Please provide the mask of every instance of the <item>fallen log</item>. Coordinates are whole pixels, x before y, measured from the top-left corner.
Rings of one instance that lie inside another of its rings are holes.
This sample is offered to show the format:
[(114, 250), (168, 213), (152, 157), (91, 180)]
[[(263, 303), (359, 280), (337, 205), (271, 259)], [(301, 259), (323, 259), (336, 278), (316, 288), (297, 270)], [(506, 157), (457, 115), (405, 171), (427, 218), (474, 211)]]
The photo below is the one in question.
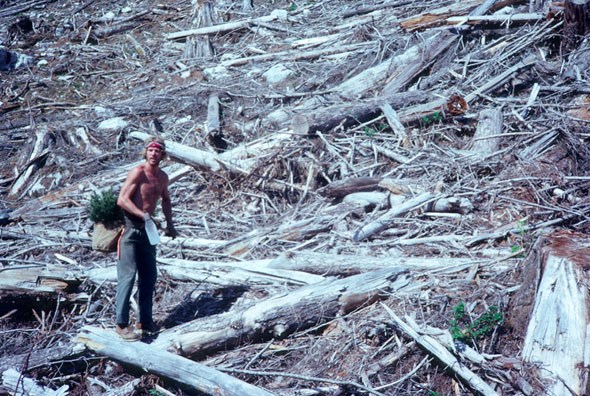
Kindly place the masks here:
[(497, 392), (473, 372), (461, 364), (459, 360), (442, 345), (431, 336), (424, 334), (418, 334), (412, 327), (407, 324), (400, 318), (385, 304), (381, 304), (387, 311), (398, 328), (412, 338), (428, 352), (443, 363), (445, 367), (454, 373), (475, 392), (484, 396), (500, 396)]
[[(201, 150), (196, 149), (188, 146), (170, 141), (166, 141), (166, 153), (172, 158), (180, 162), (198, 167), (204, 167), (209, 169), (214, 172), (221, 171), (222, 167), (216, 154)], [(142, 141), (146, 141), (150, 136), (149, 134), (141, 132), (136, 131), (130, 132), (129, 136)]]
[[(172, 279), (184, 281), (190, 280), (196, 283), (203, 282), (223, 287), (279, 284), (280, 285), (289, 284), (298, 286), (320, 282), (324, 277), (294, 270), (267, 267), (264, 260), (255, 260), (244, 262), (224, 262), (195, 261), (176, 259), (158, 258), (158, 269)], [(87, 273), (88, 279), (97, 284), (107, 281), (114, 282), (118, 279), (116, 265), (111, 267), (90, 269)]]
[(149, 372), (165, 377), (186, 385), (199, 392), (214, 396), (241, 396), (245, 395), (254, 396), (272, 396), (272, 393), (242, 381), (209, 367), (200, 364), (180, 356), (156, 348), (151, 345), (140, 342), (131, 343), (121, 340), (115, 332), (88, 326), (85, 326), (77, 337), (77, 341), (82, 343), (91, 350), (97, 353), (137, 367)]
[(401, 27), (410, 32), (416, 30), (435, 27), (444, 24), (445, 20), (451, 16), (464, 15), (470, 12), (480, 4), (480, 0), (470, 1), (455, 3), (448, 6), (442, 7), (425, 12), (403, 19), (399, 22)]
[(482, 26), (489, 27), (496, 26), (506, 28), (507, 26), (520, 25), (528, 23), (536, 23), (545, 19), (545, 15), (538, 13), (516, 13), (518, 14), (498, 15), (474, 16), (467, 16), (463, 17), (459, 16), (447, 18), (445, 22), (449, 25), (457, 25)]
[(412, 257), (377, 257), (361, 255), (331, 254), (307, 251), (284, 252), (274, 259), (268, 260), (267, 267), (272, 268), (300, 271), (327, 276), (347, 276), (386, 268), (392, 266), (402, 268), (413, 272), (432, 271), (449, 273), (461, 271), (469, 268), (473, 265), (483, 261), (479, 260), (451, 257), (422, 258)]
[(428, 192), (424, 192), (417, 196), (406, 201), (400, 205), (391, 209), (377, 219), (365, 225), (356, 231), (353, 236), (353, 240), (357, 242), (365, 239), (389, 227), (393, 224), (395, 218), (406, 213), (407, 212), (418, 208), (436, 199), (435, 195)]
[(286, 294), (268, 298), (251, 307), (238, 311), (230, 311), (219, 315), (198, 319), (162, 332), (152, 344), (158, 348), (171, 349), (185, 356), (195, 356), (249, 340), (267, 339), (275, 337), (284, 337), (296, 331), (319, 325), (375, 299), (380, 297), (380, 293), (393, 293), (405, 287), (410, 281), (408, 271), (397, 266), (336, 280), (331, 279), (311, 285), (305, 286)]
[(164, 37), (169, 40), (174, 40), (194, 35), (208, 35), (233, 31), (246, 28), (258, 22), (268, 22), (276, 20), (283, 16), (282, 10), (275, 10), (269, 15), (257, 18), (253, 18), (211, 26), (207, 26), (199, 28), (186, 30), (168, 34)]
[(69, 385), (64, 385), (55, 390), (45, 386), (40, 385), (33, 379), (25, 377), (24, 375), (13, 369), (8, 369), (2, 373), (2, 382), (5, 387), (12, 390), (12, 394), (16, 396), (64, 396), (68, 395)]
[(34, 349), (29, 353), (10, 356), (7, 356), (0, 358), (0, 373), (11, 368), (17, 368), (22, 371), (26, 371), (49, 365), (58, 364), (63, 360), (70, 359), (84, 351), (75, 344), (69, 343), (65, 344), (43, 349)]

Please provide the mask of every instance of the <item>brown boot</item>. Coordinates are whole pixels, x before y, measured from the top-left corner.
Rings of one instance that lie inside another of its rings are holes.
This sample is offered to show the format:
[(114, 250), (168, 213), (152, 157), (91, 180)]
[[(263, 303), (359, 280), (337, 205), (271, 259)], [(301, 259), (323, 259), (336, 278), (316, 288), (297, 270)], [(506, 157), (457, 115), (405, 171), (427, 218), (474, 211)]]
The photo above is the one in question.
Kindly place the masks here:
[(125, 341), (137, 341), (141, 338), (140, 337), (134, 330), (132, 326), (122, 327), (121, 328), (118, 324), (116, 327), (116, 333)]
[(151, 335), (156, 334), (162, 329), (157, 324), (153, 322), (147, 323), (143, 323), (137, 322), (135, 327), (137, 332), (142, 335)]

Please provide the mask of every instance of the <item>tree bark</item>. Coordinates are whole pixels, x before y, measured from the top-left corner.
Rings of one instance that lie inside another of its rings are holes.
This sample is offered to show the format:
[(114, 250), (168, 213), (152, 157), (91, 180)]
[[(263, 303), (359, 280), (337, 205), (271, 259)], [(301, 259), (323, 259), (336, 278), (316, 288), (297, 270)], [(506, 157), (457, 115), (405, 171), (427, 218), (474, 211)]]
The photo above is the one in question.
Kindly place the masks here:
[(209, 352), (250, 340), (268, 339), (275, 337), (284, 337), (292, 333), (325, 323), (378, 297), (383, 293), (392, 293), (406, 286), (410, 282), (407, 270), (397, 267), (390, 267), (384, 269), (336, 280), (330, 280), (302, 287), (290, 293), (268, 298), (251, 307), (238, 311), (231, 311), (219, 315), (198, 319), (162, 332), (152, 344), (158, 348), (173, 349), (182, 355), (191, 356)]
[(564, 26), (565, 46), (567, 50), (574, 50), (590, 29), (590, 0), (566, 0), (564, 6)]
[(108, 356), (116, 360), (133, 365), (142, 369), (174, 380), (180, 383), (185, 384), (198, 391), (213, 396), (241, 396), (245, 395), (254, 396), (272, 396), (272, 393), (232, 377), (209, 367), (194, 362), (178, 355), (155, 348), (148, 344), (140, 342), (130, 343), (121, 340), (115, 332), (87, 326), (82, 329), (82, 333), (78, 336), (78, 340), (97, 353)]
[[(565, 231), (553, 233), (544, 239), (546, 246), (536, 245), (539, 250), (533, 257), (540, 259), (529, 264), (534, 270), (524, 281), (521, 288), (528, 291), (534, 299), (523, 347), (523, 357), (525, 361), (542, 365), (543, 369), (538, 373), (549, 382), (546, 392), (554, 395), (587, 394), (590, 390), (587, 376), (588, 350), (590, 339), (590, 321), (588, 315), (590, 311), (590, 302), (587, 287), (579, 287), (587, 282), (588, 258), (590, 254), (586, 236)], [(525, 301), (525, 295), (519, 295), (515, 305)]]

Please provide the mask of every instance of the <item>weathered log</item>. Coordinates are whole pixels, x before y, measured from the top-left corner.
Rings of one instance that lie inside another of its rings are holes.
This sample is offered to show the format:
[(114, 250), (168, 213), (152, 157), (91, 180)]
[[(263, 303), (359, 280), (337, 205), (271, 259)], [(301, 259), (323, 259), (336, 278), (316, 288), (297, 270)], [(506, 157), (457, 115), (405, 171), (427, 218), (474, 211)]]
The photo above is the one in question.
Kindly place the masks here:
[(306, 51), (301, 51), (289, 50), (280, 52), (257, 55), (241, 58), (222, 61), (221, 66), (228, 67), (243, 65), (252, 62), (257, 62), (285, 60), (293, 61), (313, 59), (335, 54), (351, 52), (352, 51), (360, 51), (374, 44), (369, 42), (367, 43), (358, 43), (339, 46), (333, 46), (328, 48)]
[(239, 29), (244, 29), (257, 22), (268, 22), (276, 20), (281, 16), (282, 18), (282, 13), (278, 12), (274, 12), (269, 15), (261, 17), (226, 23), (212, 26), (186, 30), (174, 33), (166, 34), (165, 37), (170, 40), (174, 40), (193, 35), (207, 35), (232, 31)]
[(330, 254), (306, 251), (284, 252), (274, 259), (268, 260), (267, 267), (272, 268), (300, 271), (327, 276), (348, 276), (365, 272), (374, 271), (392, 266), (402, 268), (414, 272), (431, 271), (456, 272), (464, 270), (481, 261), (474, 261), (473, 259), (436, 257), (437, 258), (397, 257), (393, 256), (383, 257), (377, 257), (362, 255)]
[[(208, 168), (214, 172), (219, 172), (222, 168), (218, 157), (216, 154), (200, 150), (170, 141), (166, 141), (166, 150), (168, 155), (172, 158), (180, 162), (195, 166)], [(150, 135), (146, 133), (134, 131), (130, 133), (130, 137), (144, 141), (148, 139)]]
[(73, 289), (81, 283), (80, 279), (73, 274), (71, 270), (61, 267), (43, 268), (37, 265), (32, 266), (20, 266), (8, 267), (0, 269), (0, 291), (25, 291), (33, 293), (56, 293), (65, 292), (69, 288)]
[(417, 333), (414, 329), (397, 316), (388, 306), (382, 304), (398, 327), (436, 358), (442, 362), (446, 368), (453, 372), (472, 389), (483, 396), (500, 396), (497, 392), (474, 373), (463, 365), (453, 354), (431, 336)]
[(251, 307), (238, 311), (231, 311), (215, 316), (198, 319), (162, 332), (152, 344), (158, 348), (174, 349), (179, 353), (186, 355), (194, 355), (222, 348), (252, 339), (266, 339), (274, 337), (284, 337), (294, 332), (322, 324), (345, 312), (375, 299), (382, 293), (392, 293), (406, 286), (410, 282), (407, 271), (398, 267), (389, 267), (380, 270), (336, 280), (327, 280), (316, 284), (305, 286), (284, 295), (270, 297)]
[(64, 385), (55, 390), (48, 387), (37, 384), (33, 379), (25, 377), (24, 375), (13, 369), (8, 369), (2, 373), (2, 381), (5, 387), (12, 390), (12, 394), (16, 396), (66, 396), (68, 393), (69, 385)]
[(272, 393), (232, 377), (215, 369), (202, 365), (180, 356), (155, 348), (151, 345), (140, 342), (131, 343), (121, 340), (115, 332), (88, 326), (85, 326), (79, 335), (77, 341), (99, 354), (107, 356), (119, 361), (136, 366), (144, 370), (173, 380), (189, 386), (199, 392), (214, 396), (241, 396), (245, 395), (258, 396), (272, 396)]
[(587, 288), (578, 286), (585, 283), (588, 266), (587, 258), (590, 253), (586, 236), (562, 230), (548, 235), (535, 244), (533, 254), (528, 258), (521, 292), (516, 295), (512, 305), (519, 308), (522, 319), (512, 315), (509, 321), (516, 326), (528, 317), (528, 322), (523, 348), (523, 357), (525, 361), (541, 365), (543, 369), (538, 374), (547, 381), (545, 389), (548, 393), (557, 395), (586, 394), (590, 389), (590, 384), (587, 377), (589, 333), (590, 325), (588, 315), (590, 304)]
[(381, 177), (360, 177), (358, 178), (350, 178), (333, 182), (318, 190), (318, 193), (331, 198), (340, 198), (352, 193), (372, 191), (379, 189), (379, 184), (383, 178)]
[[(401, 91), (407, 87), (409, 83), (431, 66), (436, 59), (442, 54), (447, 52), (450, 46), (457, 42), (458, 36), (448, 32), (443, 32), (442, 34), (420, 45), (419, 54), (404, 68), (396, 75), (392, 75), (387, 79), (386, 84), (382, 91), (383, 96), (387, 96)], [(468, 14), (472, 16), (482, 15), (494, 6), (498, 0), (487, 0)], [(431, 69), (430, 73), (434, 72)]]
[[(322, 281), (324, 277), (293, 270), (266, 267), (266, 263), (271, 260), (254, 260), (243, 263), (239, 262), (215, 262), (160, 258), (158, 268), (172, 279), (184, 281), (190, 280), (196, 283), (205, 282), (215, 285), (227, 287), (232, 286), (262, 285), (281, 284), (303, 285), (316, 283)], [(117, 277), (116, 266), (90, 269), (87, 273), (88, 279), (98, 284), (104, 281), (116, 282)]]
[(464, 1), (459, 3), (455, 3), (448, 6), (442, 7), (425, 12), (403, 19), (399, 22), (401, 27), (408, 31), (434, 27), (442, 25), (447, 18), (451, 16), (464, 15), (470, 12), (480, 4), (480, 0), (472, 1)]
[(499, 15), (475, 16), (469, 16), (463, 17), (459, 16), (446, 18), (446, 23), (449, 25), (456, 25), (483, 26), (488, 28), (492, 27), (505, 28), (508, 26), (521, 25), (528, 23), (536, 23), (545, 19), (544, 15), (540, 13), (515, 13), (517, 14)]
[(0, 358), (0, 373), (11, 368), (17, 368), (22, 371), (26, 371), (41, 367), (59, 363), (64, 360), (72, 358), (79, 355), (83, 350), (75, 344), (69, 343), (43, 349), (34, 349), (29, 353), (10, 356), (7, 356)]
[(356, 231), (353, 236), (353, 241), (360, 241), (369, 237), (391, 226), (395, 218), (411, 210), (416, 209), (424, 205), (430, 201), (435, 200), (436, 196), (433, 194), (428, 192), (424, 192), (398, 206), (391, 209), (376, 220), (367, 224)]

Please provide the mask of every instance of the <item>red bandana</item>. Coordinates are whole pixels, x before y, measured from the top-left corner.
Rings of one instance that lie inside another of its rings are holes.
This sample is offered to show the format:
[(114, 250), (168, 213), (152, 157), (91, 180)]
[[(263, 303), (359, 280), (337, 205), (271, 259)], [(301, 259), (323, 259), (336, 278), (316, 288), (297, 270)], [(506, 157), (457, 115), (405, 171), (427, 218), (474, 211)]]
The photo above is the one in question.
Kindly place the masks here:
[(155, 148), (159, 149), (163, 151), (165, 151), (165, 146), (158, 142), (154, 141), (152, 141), (152, 142), (148, 144), (147, 148)]

